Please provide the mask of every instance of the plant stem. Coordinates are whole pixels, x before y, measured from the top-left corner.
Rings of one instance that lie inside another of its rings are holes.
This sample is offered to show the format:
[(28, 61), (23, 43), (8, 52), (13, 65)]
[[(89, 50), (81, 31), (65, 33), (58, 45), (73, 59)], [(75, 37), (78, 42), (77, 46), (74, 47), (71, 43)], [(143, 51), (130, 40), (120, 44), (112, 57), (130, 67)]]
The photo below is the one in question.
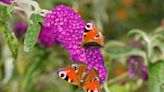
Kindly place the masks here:
[[(16, 10), (21, 11), (22, 11), (24, 10), (16, 6), (12, 7)], [(8, 7), (6, 6), (8, 6), (10, 5), (3, 3), (0, 2), (0, 5)]]
[(110, 92), (110, 91), (107, 85), (107, 82), (105, 80), (104, 85), (105, 92)]
[(108, 85), (119, 81), (127, 77), (128, 76), (128, 72), (127, 72), (123, 73), (123, 74), (112, 79), (108, 81), (107, 85), (108, 83)]
[[(44, 17), (49, 11), (45, 9), (41, 9), (38, 4), (38, 3), (34, 1), (30, 1), (30, 3), (27, 2), (23, 2), (21, 3), (25, 3), (30, 6), (33, 6), (37, 9), (35, 10), (31, 10), (31, 13), (37, 13)], [(26, 8), (24, 8), (18, 5), (16, 6), (14, 3), (13, 9), (16, 10), (26, 12)], [(5, 6), (6, 6), (6, 7), (10, 5), (11, 4), (7, 4), (0, 2), (0, 5)], [(29, 11), (29, 10), (28, 9), (28, 11)]]

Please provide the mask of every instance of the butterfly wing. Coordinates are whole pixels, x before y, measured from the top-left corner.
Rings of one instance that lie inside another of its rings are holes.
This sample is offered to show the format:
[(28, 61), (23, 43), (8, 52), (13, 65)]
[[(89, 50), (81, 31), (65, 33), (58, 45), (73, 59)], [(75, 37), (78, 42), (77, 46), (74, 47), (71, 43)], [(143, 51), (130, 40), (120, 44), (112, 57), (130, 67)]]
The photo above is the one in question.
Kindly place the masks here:
[(72, 66), (68, 66), (64, 68), (61, 68), (57, 70), (57, 74), (58, 76), (72, 84), (77, 85), (80, 87), (80, 82), (82, 78), (83, 77), (86, 70), (86, 66), (87, 67), (85, 64), (81, 64), (77, 65), (78, 64), (73, 64)]
[(83, 79), (83, 78), (85, 75), (87, 68), (88, 67), (84, 64), (80, 64), (78, 67), (78, 70), (77, 75), (78, 75), (80, 80)]
[(94, 23), (92, 23), (88, 22), (86, 25), (84, 34), (83, 35), (83, 40), (81, 44), (81, 46), (83, 46), (85, 48), (91, 48), (91, 49), (103, 47), (104, 43), (104, 39), (100, 31), (98, 31), (98, 30)]
[(86, 76), (84, 80), (83, 89), (87, 91), (88, 92), (101, 92), (100, 87), (99, 79), (95, 70), (93, 69), (91, 70), (90, 70), (88, 74)]
[(88, 92), (101, 92), (100, 89), (99, 79), (97, 74), (95, 70), (93, 69), (92, 69), (89, 71), (86, 70), (86, 66), (87, 65), (83, 64), (78, 66), (76, 65), (68, 66), (64, 68), (61, 68), (57, 70), (57, 75), (62, 79), (67, 81), (72, 84), (76, 85), (80, 88), (82, 88)]
[(73, 68), (75, 67), (69, 66), (67, 67), (58, 69), (56, 73), (57, 73), (57, 74), (61, 79), (65, 80), (70, 83), (76, 85), (78, 85), (79, 81), (79, 79), (75, 69)]

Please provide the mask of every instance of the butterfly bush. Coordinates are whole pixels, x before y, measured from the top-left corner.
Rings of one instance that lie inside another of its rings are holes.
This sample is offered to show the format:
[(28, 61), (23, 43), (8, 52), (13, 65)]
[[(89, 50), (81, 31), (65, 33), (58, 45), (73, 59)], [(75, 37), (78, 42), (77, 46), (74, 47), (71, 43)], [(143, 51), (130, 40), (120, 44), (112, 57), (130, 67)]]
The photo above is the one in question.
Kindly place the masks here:
[(106, 69), (105, 67), (103, 58), (99, 49), (86, 49), (82, 47), (81, 48), (79, 44), (82, 42), (82, 38), (84, 31), (85, 27), (85, 23), (81, 16), (76, 13), (75, 11), (68, 7), (63, 5), (59, 5), (54, 8), (53, 8), (51, 12), (46, 15), (44, 21), (44, 26), (41, 31), (39, 37), (38, 41), (39, 43), (47, 46), (51, 46), (55, 44), (61, 44), (68, 52), (70, 56), (70, 59), (75, 62), (75, 63), (79, 61), (84, 63), (88, 64), (88, 69), (92, 69), (93, 68), (98, 71), (101, 83), (105, 80), (106, 76)]
[(13, 0), (0, 0), (0, 2), (2, 2), (6, 4), (11, 4)]
[(140, 77), (144, 79), (145, 80), (149, 79), (148, 78), (148, 74), (147, 67), (145, 66), (143, 58), (139, 56), (131, 56), (129, 59), (129, 64), (128, 73), (131, 78), (134, 79), (140, 78)]

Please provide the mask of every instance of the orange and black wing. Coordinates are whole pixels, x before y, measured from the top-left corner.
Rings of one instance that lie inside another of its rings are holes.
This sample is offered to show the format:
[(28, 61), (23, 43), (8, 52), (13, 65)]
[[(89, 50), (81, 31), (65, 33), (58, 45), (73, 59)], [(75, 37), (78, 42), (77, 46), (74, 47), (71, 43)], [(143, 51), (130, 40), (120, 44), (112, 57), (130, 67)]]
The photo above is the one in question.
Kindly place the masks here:
[(95, 23), (88, 22), (87, 24), (86, 22), (85, 31), (82, 38), (83, 38), (82, 41), (81, 46), (83, 46), (85, 48), (91, 48), (91, 49), (103, 47), (104, 43), (104, 39), (101, 33), (96, 26)]
[(62, 79), (67, 81), (72, 84), (77, 85), (79, 84), (79, 78), (77, 74), (75, 69), (73, 68), (75, 67), (69, 66), (67, 67), (58, 69), (57, 72), (56, 72), (58, 76)]
[(88, 92), (101, 92), (100, 87), (100, 85), (99, 78), (95, 70), (93, 69), (91, 70), (90, 70), (88, 74), (86, 76), (84, 80), (83, 87), (83, 89), (87, 91)]

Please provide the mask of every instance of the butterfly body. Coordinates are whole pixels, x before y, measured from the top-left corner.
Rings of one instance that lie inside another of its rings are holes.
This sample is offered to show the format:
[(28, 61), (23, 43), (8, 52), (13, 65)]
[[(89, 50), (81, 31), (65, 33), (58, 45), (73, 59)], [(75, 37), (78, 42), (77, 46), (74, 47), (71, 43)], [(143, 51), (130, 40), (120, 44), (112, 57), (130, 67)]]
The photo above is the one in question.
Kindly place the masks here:
[(102, 34), (95, 25), (94, 23), (88, 22), (87, 24), (86, 22), (85, 30), (83, 36), (82, 43), (80, 45), (85, 48), (96, 49), (94, 48), (99, 48), (103, 47), (104, 43), (104, 39), (102, 35)]
[(62, 79), (67, 81), (72, 84), (77, 85), (78, 87), (83, 89), (87, 91), (88, 92), (100, 92), (99, 81), (98, 75), (97, 74), (95, 70), (94, 69), (88, 70), (87, 69), (86, 65), (82, 64), (83, 65), (74, 65), (59, 69), (57, 72), (57, 75), (62, 78)]

